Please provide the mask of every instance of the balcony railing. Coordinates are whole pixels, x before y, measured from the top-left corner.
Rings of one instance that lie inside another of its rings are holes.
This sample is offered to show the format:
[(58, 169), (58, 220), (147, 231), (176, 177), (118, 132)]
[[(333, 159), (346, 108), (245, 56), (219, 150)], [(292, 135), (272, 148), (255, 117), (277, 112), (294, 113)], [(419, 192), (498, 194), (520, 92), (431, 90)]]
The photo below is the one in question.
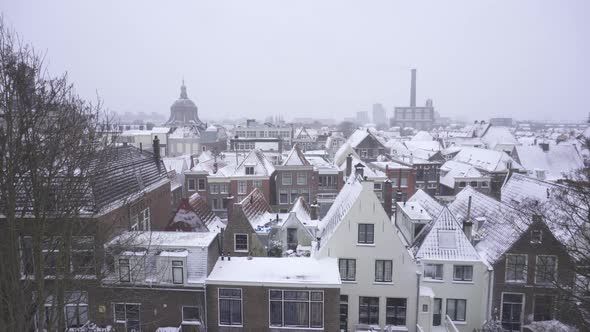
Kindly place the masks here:
[(454, 323), (447, 314), (445, 317), (444, 325), (447, 331), (450, 332), (459, 332), (459, 331)]

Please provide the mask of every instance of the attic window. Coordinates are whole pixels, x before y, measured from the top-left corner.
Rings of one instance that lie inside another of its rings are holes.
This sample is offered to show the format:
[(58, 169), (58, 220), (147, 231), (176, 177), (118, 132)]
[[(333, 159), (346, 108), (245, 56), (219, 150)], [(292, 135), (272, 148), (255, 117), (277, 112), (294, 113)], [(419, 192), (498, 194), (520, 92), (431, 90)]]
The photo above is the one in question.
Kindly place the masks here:
[(460, 181), (459, 184), (459, 188), (465, 188), (466, 186), (466, 182), (462, 181)]
[(538, 244), (542, 243), (542, 231), (540, 230), (534, 230), (532, 231), (531, 232), (531, 241), (529, 241), (533, 244)]
[(456, 243), (455, 232), (453, 231), (443, 230), (439, 230), (438, 233), (438, 237), (439, 247), (443, 249), (456, 249)]
[(254, 173), (254, 166), (247, 166), (246, 165), (245, 170), (246, 175), (253, 175)]

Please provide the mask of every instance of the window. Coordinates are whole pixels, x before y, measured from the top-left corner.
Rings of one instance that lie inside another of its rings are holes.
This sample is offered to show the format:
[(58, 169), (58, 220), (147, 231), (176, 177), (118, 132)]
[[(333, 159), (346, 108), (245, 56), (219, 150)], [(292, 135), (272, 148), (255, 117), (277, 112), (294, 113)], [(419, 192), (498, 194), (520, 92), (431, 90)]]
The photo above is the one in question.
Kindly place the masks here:
[(376, 260), (375, 265), (375, 282), (392, 282), (392, 261), (390, 260)]
[(151, 229), (150, 214), (150, 208), (147, 208), (139, 212), (137, 222), (139, 226), (139, 230), (148, 231)]
[(33, 246), (32, 237), (28, 236), (22, 236), (21, 239), (21, 270), (23, 275), (32, 275), (34, 272)]
[(538, 244), (542, 243), (542, 231), (540, 230), (534, 230), (532, 231), (531, 232), (531, 241), (529, 241), (533, 244)]
[(297, 189), (293, 189), (291, 190), (291, 194), (290, 199), (291, 197), (291, 203), (294, 203), (298, 197), (299, 195), (299, 193)]
[(238, 181), (238, 194), (246, 194), (247, 192), (247, 185), (246, 181)]
[(504, 293), (502, 296), (502, 305), (501, 320), (503, 329), (509, 331), (520, 331), (522, 322), (523, 314), (523, 294), (517, 294)]
[(212, 208), (213, 210), (217, 210), (221, 208), (221, 205), (219, 201), (221, 201), (217, 198), (213, 198), (212, 201)]
[(183, 324), (187, 324), (196, 323), (201, 321), (200, 314), (200, 308), (196, 306), (183, 306), (182, 309), (182, 320)]
[(404, 298), (387, 298), (386, 303), (386, 325), (402, 326), (406, 326), (406, 308), (407, 300)]
[(283, 173), (281, 176), (282, 181), (282, 185), (292, 185), (292, 177), (291, 173)]
[(297, 173), (297, 185), (306, 185), (307, 183), (307, 174), (305, 173)]
[(465, 188), (466, 186), (466, 182), (464, 181), (460, 181), (459, 184), (459, 188)]
[(454, 269), (453, 280), (458, 281), (472, 281), (473, 279), (473, 266), (469, 265), (454, 265)]
[(183, 284), (184, 280), (183, 265), (183, 261), (179, 260), (173, 260), (172, 263), (172, 275), (173, 283), (176, 284)]
[(424, 278), (429, 279), (439, 280), (443, 280), (443, 264), (425, 264), (424, 271)]
[(526, 282), (527, 278), (526, 274), (527, 274), (527, 255), (506, 254), (506, 282)]
[(65, 311), (66, 323), (68, 328), (77, 328), (82, 326), (88, 322), (88, 297), (86, 292), (65, 292)]
[(553, 320), (554, 318), (553, 312), (555, 303), (554, 302), (554, 296), (546, 295), (534, 295), (534, 308), (533, 313), (534, 311), (533, 317), (534, 315), (533, 321), (542, 321)]
[(356, 279), (356, 260), (354, 259), (339, 259), (339, 266), (340, 276), (342, 281), (355, 281)]
[(242, 325), (242, 289), (219, 288), (219, 325)]
[(541, 255), (536, 256), (535, 281), (536, 284), (551, 284), (555, 282), (557, 269), (557, 256)]
[(113, 306), (115, 323), (120, 323), (125, 324), (126, 331), (140, 331), (140, 304), (115, 303)]
[(71, 260), (72, 272), (77, 275), (91, 275), (95, 274), (94, 249), (94, 237), (90, 236), (72, 236), (72, 245)]
[(465, 321), (466, 313), (466, 300), (462, 299), (447, 299), (447, 303), (446, 312), (449, 317), (454, 321)]
[(282, 204), (289, 204), (288, 193), (289, 192), (285, 189), (280, 189), (279, 196), (279, 203)]
[[(199, 178), (198, 181), (198, 190), (201, 191), (205, 191), (206, 185), (206, 183), (205, 178)], [(194, 188), (193, 189), (194, 191)]]
[(379, 324), (379, 297), (359, 297), (359, 323), (362, 324), (376, 325)]
[(191, 191), (195, 191), (196, 189), (196, 180), (191, 178), (192, 179), (188, 179), (188, 190)]
[(280, 290), (270, 290), (269, 294), (270, 310), (270, 325), (278, 327), (292, 327), (319, 328), (323, 327), (323, 291), (302, 291)]
[(474, 187), (472, 188), (477, 188), (478, 186), (478, 182), (476, 181), (471, 181), (470, 184), (470, 186)]
[(57, 266), (59, 262), (60, 255), (60, 251), (62, 244), (61, 237), (51, 237), (43, 239), (42, 248), (42, 253), (44, 257), (44, 264), (43, 268), (45, 276), (55, 275), (57, 271)]
[(346, 331), (348, 330), (347, 325), (348, 327), (348, 295), (340, 295), (340, 330), (342, 331)]
[(211, 184), (209, 185), (210, 191), (210, 193), (215, 194), (219, 193), (219, 184)]
[(252, 183), (253, 187), (256, 188), (262, 188), (262, 180), (253, 180)]
[(245, 169), (245, 174), (248, 175), (254, 175), (254, 166), (246, 166)]
[(422, 307), (422, 312), (423, 312), (427, 313), (428, 311), (428, 304), (423, 304)]
[(129, 259), (119, 259), (119, 278), (121, 282), (130, 282), (130, 266)]
[(374, 242), (374, 225), (372, 224), (359, 224), (358, 227), (358, 243), (363, 244), (373, 244)]
[(246, 252), (249, 250), (248, 245), (248, 235), (246, 234), (234, 234), (234, 251), (239, 251)]
[(225, 183), (221, 183), (223, 184), (219, 184), (219, 190), (221, 194), (227, 194), (229, 191), (229, 184)]
[(486, 181), (484, 181), (480, 183), (481, 188), (487, 188), (489, 187), (489, 183)]

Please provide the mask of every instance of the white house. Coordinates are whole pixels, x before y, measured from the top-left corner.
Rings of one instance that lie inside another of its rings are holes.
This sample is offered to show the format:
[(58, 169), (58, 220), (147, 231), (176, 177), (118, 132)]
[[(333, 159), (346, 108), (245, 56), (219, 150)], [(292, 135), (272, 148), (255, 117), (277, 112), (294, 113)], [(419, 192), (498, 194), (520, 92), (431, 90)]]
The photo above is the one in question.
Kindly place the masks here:
[(361, 177), (353, 175), (349, 178), (325, 217), (320, 221), (318, 242), (314, 246), (314, 256), (319, 258), (328, 257), (337, 258), (342, 282), (340, 311), (341, 315), (341, 331), (389, 331), (416, 331), (418, 281), (417, 266), (411, 251), (407, 248), (407, 244), (386, 213), (374, 191), (374, 183), (370, 181), (363, 181)]
[(436, 220), (420, 233), (415, 243), (414, 250), (423, 270), (421, 282), (421, 308), (419, 320), (419, 324), (425, 331), (430, 330), (435, 331), (437, 326), (444, 326), (451, 330), (450, 325), (454, 326), (458, 331), (465, 332), (473, 331), (481, 328), (486, 318), (486, 314), (490, 284), (491, 270), (475, 249), (465, 232), (471, 232), (471, 221), (467, 220), (463, 225), (458, 222), (446, 206)]

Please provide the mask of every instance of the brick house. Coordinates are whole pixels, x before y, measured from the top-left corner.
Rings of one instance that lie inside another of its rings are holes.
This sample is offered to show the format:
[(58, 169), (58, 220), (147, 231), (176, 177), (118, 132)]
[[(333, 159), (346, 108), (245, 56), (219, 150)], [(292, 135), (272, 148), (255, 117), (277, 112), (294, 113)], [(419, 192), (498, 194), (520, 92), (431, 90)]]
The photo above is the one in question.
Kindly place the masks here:
[(221, 257), (207, 279), (208, 332), (239, 331), (277, 331), (281, 330), (296, 331), (316, 330), (321, 331), (338, 331), (339, 324), (340, 279), (336, 259), (254, 257), (250, 259), (245, 257)]
[(306, 158), (300, 149), (298, 144), (295, 144), (287, 157), (281, 165), (275, 167), (276, 170), (274, 195), (270, 201), (277, 211), (285, 213), (300, 195), (308, 202), (315, 202), (318, 189), (319, 176), (318, 171)]
[(364, 130), (358, 129), (348, 138), (347, 142), (357, 154), (361, 160), (368, 162), (372, 161), (376, 161), (377, 157), (384, 154), (387, 150), (381, 140), (371, 133), (369, 129)]
[(207, 326), (205, 290), (205, 280), (215, 264), (220, 253), (217, 233), (209, 232), (127, 232), (113, 239), (107, 246), (111, 257), (106, 276), (102, 281), (101, 288), (97, 290), (93, 303), (88, 308), (98, 324), (114, 326), (117, 330), (130, 331), (134, 330), (153, 331), (160, 327), (181, 327), (183, 331), (205, 331)]
[[(92, 309), (84, 310), (78, 309), (92, 307), (100, 293), (99, 289), (103, 266), (105, 259), (103, 245), (122, 232), (130, 230), (163, 230), (169, 218), (171, 197), (170, 182), (158, 153), (154, 154), (129, 146), (121, 146), (114, 149), (111, 160), (101, 166), (90, 185), (91, 194), (80, 216), (72, 220), (58, 219), (64, 225), (53, 227), (42, 234), (44, 261), (42, 268), (36, 260), (33, 249), (34, 237), (39, 234), (32, 223), (24, 222), (20, 240), (21, 252), (21, 277), (24, 282), (34, 275), (36, 269), (41, 268), (45, 277), (46, 295), (46, 307), (58, 306), (56, 295), (52, 286), (53, 280), (63, 273), (65, 267), (75, 276), (75, 281), (70, 282), (65, 292), (65, 302), (66, 310), (64, 319), (67, 327), (78, 327), (89, 321), (100, 322), (98, 312)], [(71, 243), (65, 249), (62, 234), (68, 222), (73, 222)], [(51, 310), (43, 312), (46, 326), (57, 324), (58, 317), (48, 315)], [(57, 258), (62, 249), (70, 253), (69, 263), (64, 267), (62, 261)], [(0, 224), (5, 223), (0, 218)]]

